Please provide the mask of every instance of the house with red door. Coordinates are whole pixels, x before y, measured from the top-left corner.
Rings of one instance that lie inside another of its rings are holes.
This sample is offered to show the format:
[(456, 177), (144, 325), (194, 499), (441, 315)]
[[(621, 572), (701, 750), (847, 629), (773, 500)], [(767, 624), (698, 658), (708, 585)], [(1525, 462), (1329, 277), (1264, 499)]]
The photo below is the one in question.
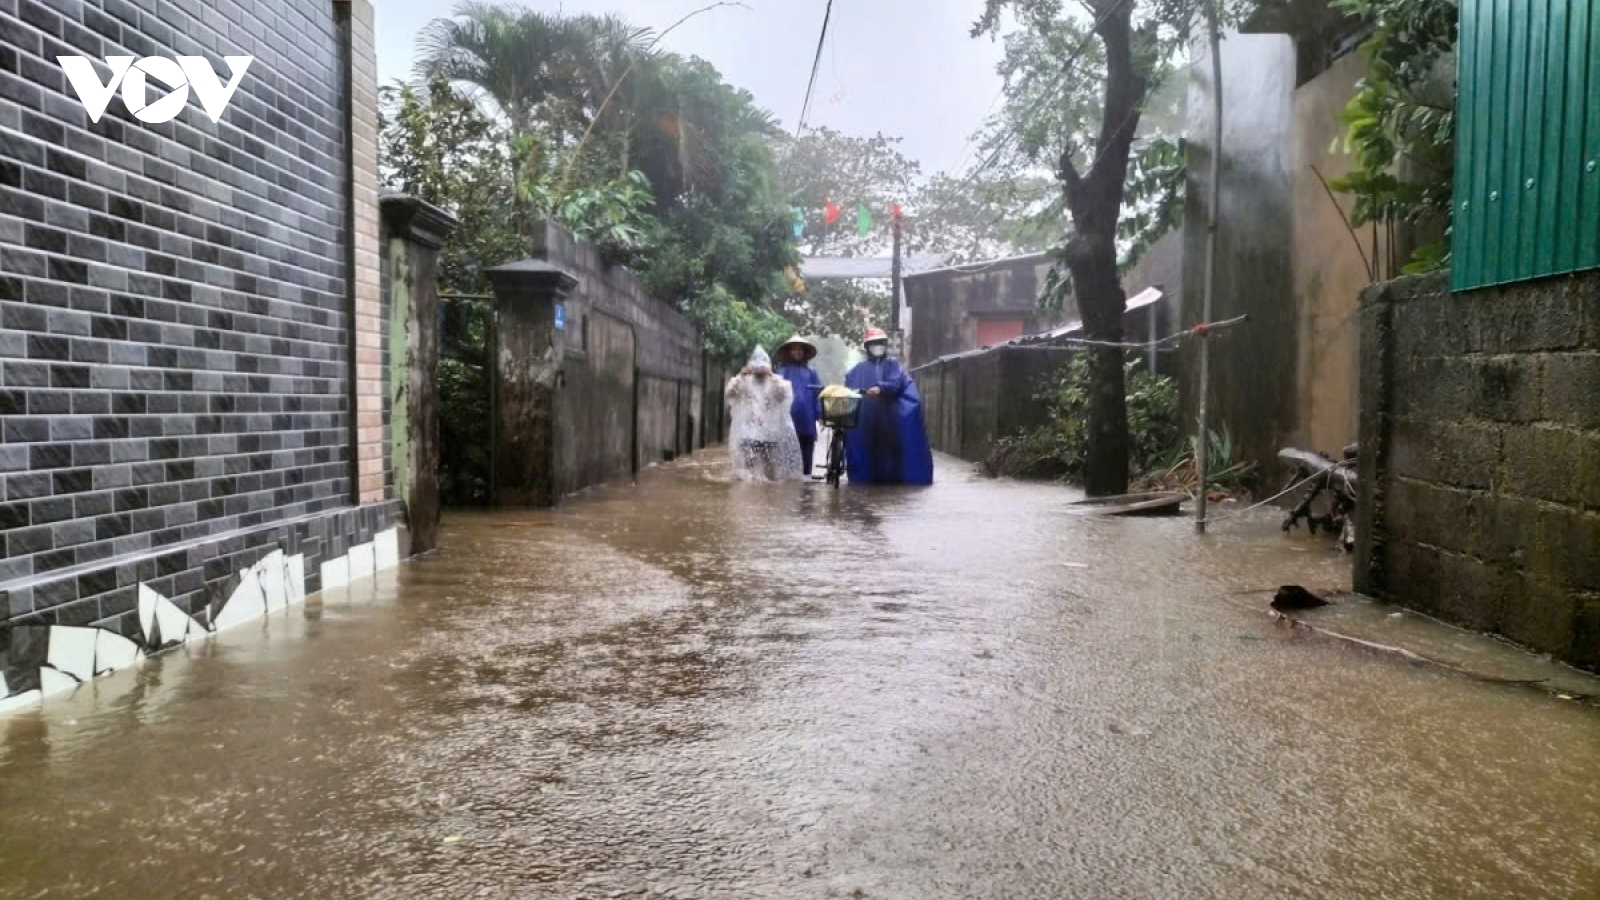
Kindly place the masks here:
[[(1040, 302), (1052, 263), (1050, 253), (1036, 253), (989, 261), (927, 269), (906, 275), (903, 282), (909, 343), (905, 355), (911, 366), (921, 366), (945, 357), (1034, 336), (1041, 338), (1075, 335), (1082, 325), (1074, 297), (1064, 297), (1057, 308), (1045, 308)], [(1140, 341), (1164, 334), (1166, 302), (1152, 308), (1135, 310), (1135, 298), (1153, 287), (1160, 291), (1142, 295), (1147, 298), (1177, 297), (1182, 274), (1181, 236), (1174, 232), (1156, 243), (1123, 280), (1130, 303), (1124, 326), (1128, 340)]]

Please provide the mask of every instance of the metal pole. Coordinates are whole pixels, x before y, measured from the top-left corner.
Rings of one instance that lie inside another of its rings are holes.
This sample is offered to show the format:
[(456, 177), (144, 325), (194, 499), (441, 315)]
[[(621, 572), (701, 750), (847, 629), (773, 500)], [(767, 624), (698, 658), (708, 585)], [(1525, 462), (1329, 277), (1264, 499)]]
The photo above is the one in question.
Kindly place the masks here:
[(1158, 307), (1161, 301), (1149, 303), (1149, 312), (1146, 338), (1147, 344), (1147, 363), (1150, 374), (1157, 374), (1157, 349), (1156, 342), (1159, 336)]
[[(1213, 102), (1213, 120), (1207, 231), (1201, 324), (1210, 325), (1215, 284), (1215, 266), (1223, 134), (1222, 68), (1220, 58), (1220, 35), (1215, 8), (1210, 0), (1205, 0), (1205, 11), (1210, 38)], [(1196, 451), (1198, 490), (1195, 525), (1197, 533), (1205, 533), (1207, 522), (1209, 351), (1209, 330), (1200, 334), (1200, 358), (1198, 436)]]
[[(892, 214), (892, 225), (891, 310), (891, 322), (889, 330), (898, 337), (901, 329), (901, 306), (902, 272), (901, 262), (902, 244), (902, 229), (900, 216)], [(904, 359), (904, 348), (898, 348), (898, 349)]]

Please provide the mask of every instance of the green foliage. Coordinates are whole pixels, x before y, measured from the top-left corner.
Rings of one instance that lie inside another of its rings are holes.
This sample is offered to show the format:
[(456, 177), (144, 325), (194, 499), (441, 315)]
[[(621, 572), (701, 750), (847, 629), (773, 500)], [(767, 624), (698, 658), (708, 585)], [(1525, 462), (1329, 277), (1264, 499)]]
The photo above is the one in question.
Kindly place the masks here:
[[(1251, 461), (1243, 461), (1240, 456), (1241, 450), (1237, 447), (1229, 430), (1225, 426), (1220, 430), (1207, 430), (1207, 459), (1208, 463), (1207, 484), (1212, 489), (1237, 490), (1255, 476), (1256, 464)], [(1191, 436), (1189, 442), (1191, 460), (1198, 452), (1198, 436)]]
[(1132, 269), (1155, 243), (1182, 223), (1187, 172), (1185, 143), (1181, 138), (1176, 141), (1158, 138), (1137, 149), (1130, 162), (1124, 189), (1124, 213), (1118, 229), (1119, 241), (1125, 245), (1120, 266), (1124, 272)]
[(633, 27), (617, 17), (534, 12), (517, 6), (465, 0), (456, 4), (452, 16), (433, 20), (419, 34), (418, 76), (428, 81), (442, 79), (467, 90), (474, 99), (483, 102), (514, 134), (559, 133), (582, 127), (586, 113), (593, 114), (621, 71), (634, 59), (647, 51), (652, 32)]
[[(1242, 461), (1228, 428), (1208, 430), (1207, 453), (1208, 464), (1207, 485), (1209, 493), (1232, 495), (1248, 492), (1255, 480), (1256, 467), (1253, 462)], [(1175, 491), (1194, 495), (1198, 493), (1197, 437), (1191, 435), (1186, 445), (1174, 447), (1167, 458), (1163, 459), (1142, 475), (1133, 480), (1133, 491)]]
[(527, 228), (539, 219), (548, 217), (561, 223), (579, 237), (597, 245), (607, 263), (625, 263), (635, 259), (659, 240), (661, 225), (653, 214), (654, 200), (646, 175), (636, 170), (615, 178), (565, 183), (566, 155), (543, 153), (536, 140), (528, 135), (510, 138), (513, 156), (517, 160), (516, 213)]
[[(1183, 138), (1175, 141), (1157, 137), (1138, 145), (1130, 159), (1124, 186), (1124, 205), (1117, 232), (1120, 255), (1119, 270), (1124, 274), (1133, 269), (1156, 243), (1182, 224), (1185, 208), (1187, 172), (1187, 149)], [(1072, 293), (1072, 282), (1066, 265), (1054, 265), (1048, 272), (1037, 301), (1041, 308), (1058, 312)]]
[[(1047, 411), (1045, 423), (999, 440), (985, 465), (990, 474), (1014, 477), (1079, 479), (1083, 474), (1088, 448), (1087, 415), (1091, 386), (1089, 353), (1078, 353), (1046, 382), (1034, 399)], [(1148, 473), (1170, 457), (1180, 440), (1177, 387), (1174, 378), (1149, 373), (1138, 358), (1124, 363), (1130, 445), (1130, 470), (1136, 473)]]
[(805, 291), (788, 298), (784, 305), (784, 315), (796, 324), (799, 331), (805, 334), (842, 337), (852, 342), (857, 341), (865, 328), (887, 322), (892, 314), (889, 289), (881, 280), (827, 280), (808, 285)]
[[(1078, 176), (1086, 177), (1098, 166), (1119, 164), (1103, 140), (1105, 133), (1127, 132), (1130, 139), (1112, 251), (1122, 272), (1131, 269), (1158, 240), (1181, 224), (1185, 201), (1184, 84), (1173, 61), (1197, 24), (1200, 0), (1128, 0), (1133, 31), (1128, 40), (1143, 83), (1134, 111), (1117, 122), (1102, 122), (1108, 73), (1104, 37), (1089, 30), (1091, 23), (1115, 8), (1113, 1), (1087, 3), (1089, 16), (1053, 0), (991, 0), (975, 33), (998, 33), (1001, 9), (1009, 6), (1021, 27), (1003, 36), (1005, 55), (997, 70), (1005, 81), (1004, 104), (980, 134), (987, 168), (1010, 176), (1047, 170), (1063, 180), (1041, 182), (1030, 215), (1039, 231), (1054, 234), (1048, 245), (1064, 250), (1081, 223), (1067, 227), (1070, 208), (1064, 166), (1069, 164)], [(1046, 309), (1059, 310), (1074, 291), (1063, 251), (1037, 300)], [(1225, 21), (1236, 21), (1251, 5), (1232, 1), (1217, 6)]]
[[(785, 273), (798, 265), (787, 202), (778, 188), (770, 144), (779, 137), (770, 116), (702, 59), (655, 51), (655, 35), (618, 17), (540, 13), (509, 5), (468, 2), (423, 30), (418, 73), (429, 79), (429, 102), (405, 104), (406, 89), (392, 90), (393, 126), (386, 118), (385, 163), (391, 187), (436, 186), (436, 201), (462, 216), (463, 226), (445, 252), (448, 288), (483, 292), (481, 269), (522, 256), (536, 221), (549, 216), (600, 247), (607, 262), (630, 266), (657, 297), (678, 304), (704, 332), (708, 345), (731, 360), (743, 357), (750, 334), (780, 331), (775, 310), (789, 289)], [(457, 147), (453, 134), (464, 129), (478, 139)], [(473, 175), (440, 175), (440, 168)]]
[(1376, 30), (1360, 49), (1369, 69), (1339, 117), (1345, 128), (1343, 143), (1354, 164), (1345, 176), (1329, 181), (1333, 189), (1354, 196), (1351, 225), (1405, 223), (1444, 234), (1443, 240), (1418, 248), (1405, 270), (1409, 275), (1448, 266), (1453, 177), (1455, 116), (1453, 80), (1441, 72), (1441, 63), (1454, 52), (1457, 39), (1458, 8), (1455, 0), (1333, 0), (1342, 10), (1372, 19)]
[(553, 216), (560, 221), (572, 223), (576, 236), (596, 243), (604, 254), (623, 260), (642, 250), (656, 237), (660, 225), (648, 211), (653, 199), (643, 172), (633, 171), (622, 177), (601, 185), (578, 187), (568, 191), (552, 207)]
[(486, 347), (492, 311), (489, 301), (445, 298), (442, 302), (440, 349), (437, 374), (440, 451), (440, 492), (446, 506), (481, 505), (488, 502), (491, 455), (489, 370)]
[[(782, 134), (776, 140), (777, 167), (784, 193), (792, 205), (800, 209), (806, 223), (802, 240), (812, 254), (845, 256), (874, 255), (887, 251), (890, 239), (890, 207), (893, 202), (907, 203), (915, 190), (921, 166), (900, 152), (901, 139), (880, 134), (857, 138), (827, 127), (818, 127), (797, 138)], [(874, 232), (863, 238), (855, 234), (855, 205), (864, 203), (874, 214)], [(824, 221), (823, 207), (830, 198), (841, 207), (842, 215), (831, 226)]]
[(1021, 170), (1009, 171), (996, 166), (985, 169), (976, 169), (962, 176), (938, 172), (919, 186), (907, 208), (905, 231), (908, 250), (942, 254), (954, 264), (1044, 251), (1063, 240), (1063, 219), (1058, 200), (1059, 190), (1050, 178)]
[(736, 361), (745, 357), (757, 344), (772, 350), (793, 332), (794, 326), (786, 319), (767, 309), (753, 306), (735, 297), (723, 286), (714, 284), (689, 297), (686, 311), (690, 318), (701, 324), (706, 348), (716, 357), (726, 361)]
[[(598, 246), (607, 263), (630, 266), (654, 295), (679, 306), (701, 330), (708, 350), (727, 361), (742, 360), (756, 342), (773, 346), (794, 328), (774, 310), (790, 290), (786, 273), (798, 264), (787, 204), (778, 186), (770, 144), (779, 136), (770, 117), (703, 60), (655, 52), (653, 33), (611, 16), (546, 14), (508, 5), (468, 2), (426, 27), (420, 39), (419, 85), (391, 85), (381, 90), (380, 161), (384, 187), (412, 194), (453, 212), (461, 222), (441, 251), (440, 288), (444, 293), (487, 294), (485, 269), (529, 255), (536, 228), (548, 217)], [(488, 303), (447, 299), (439, 371), (442, 488), (449, 504), (480, 502), (487, 497), (489, 464)]]
[(642, 172), (561, 188), (568, 153), (552, 152), (534, 135), (513, 135), (440, 78), (423, 88), (397, 84), (380, 89), (380, 139), (384, 185), (448, 209), (460, 218), (460, 225), (447, 241), (441, 256), (441, 288), (446, 291), (481, 293), (489, 289), (482, 270), (521, 257), (529, 251), (529, 236), (537, 222), (550, 217), (599, 246), (608, 260), (624, 262), (645, 249), (660, 227), (652, 212), (654, 199)]
[(526, 245), (509, 210), (515, 201), (510, 152), (503, 130), (442, 79), (420, 86), (396, 84), (380, 88), (380, 158), (384, 187), (409, 194), (453, 212), (461, 222), (440, 252), (440, 289), (446, 292), (482, 293), (490, 290), (483, 269), (518, 258)]
[[(739, 330), (713, 336), (712, 329), (754, 318), (770, 322), (790, 288), (788, 273), (798, 267), (791, 213), (779, 186), (771, 143), (779, 135), (767, 114), (755, 107), (748, 93), (724, 84), (714, 68), (702, 60), (690, 59), (668, 68), (679, 76), (685, 112), (680, 121), (689, 141), (682, 150), (683, 164), (668, 175), (679, 179), (683, 190), (666, 203), (658, 203), (665, 229), (661, 242), (636, 265), (647, 286), (659, 298), (677, 298), (714, 347), (733, 347), (741, 337)], [(710, 314), (719, 297), (744, 306)], [(750, 347), (733, 350), (729, 361), (742, 360)]]
[[(799, 240), (809, 254), (852, 257), (887, 255), (892, 245), (892, 204), (911, 205), (910, 197), (916, 192), (920, 166), (900, 153), (901, 139), (878, 134), (857, 138), (823, 126), (797, 137), (778, 135), (774, 144), (781, 189), (789, 205), (800, 210), (804, 234)], [(865, 326), (886, 324), (890, 314), (888, 284), (880, 279), (818, 281), (803, 285), (796, 278), (787, 291), (780, 310), (802, 333), (857, 338)], [(862, 203), (873, 213), (873, 230), (864, 236), (857, 235), (855, 208)], [(841, 208), (841, 217), (832, 224), (825, 223), (823, 208), (830, 199)], [(912, 250), (915, 227), (907, 221), (905, 249)]]

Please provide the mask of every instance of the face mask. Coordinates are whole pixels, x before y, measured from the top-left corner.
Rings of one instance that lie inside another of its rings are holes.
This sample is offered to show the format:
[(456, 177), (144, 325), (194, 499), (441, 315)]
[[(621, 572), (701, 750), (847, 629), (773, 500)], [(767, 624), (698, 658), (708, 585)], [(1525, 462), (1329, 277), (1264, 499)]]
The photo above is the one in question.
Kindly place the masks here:
[(868, 348), (868, 352), (871, 357), (875, 359), (881, 359), (887, 354), (887, 346), (880, 344), (875, 344)]

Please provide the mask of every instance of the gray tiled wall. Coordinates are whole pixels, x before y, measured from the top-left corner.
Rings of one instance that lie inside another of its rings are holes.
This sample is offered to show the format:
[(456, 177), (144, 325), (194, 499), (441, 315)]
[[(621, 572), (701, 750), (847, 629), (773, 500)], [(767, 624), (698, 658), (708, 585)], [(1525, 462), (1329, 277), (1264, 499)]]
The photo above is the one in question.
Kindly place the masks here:
[[(350, 504), (345, 141), (345, 31), (334, 0), (42, 0), (0, 0), (0, 542), (0, 591), (9, 593), (5, 616), (67, 616), (60, 604), (75, 603), (70, 624), (116, 620), (132, 609), (132, 579), (173, 578), (168, 594), (198, 603), (229, 548), (199, 548), (210, 537), (247, 533)], [(169, 124), (140, 123), (116, 96), (99, 122), (92, 124), (55, 60), (65, 54), (90, 56), (104, 76), (103, 55), (203, 55), (226, 80), (225, 54), (256, 57), (219, 123), (212, 123), (195, 99)]]
[(1600, 320), (1600, 270), (1451, 293), (1448, 272), (1376, 284), (1362, 295), (1361, 430), (1355, 588), (1472, 628), (1493, 632), (1571, 663), (1600, 671)]

